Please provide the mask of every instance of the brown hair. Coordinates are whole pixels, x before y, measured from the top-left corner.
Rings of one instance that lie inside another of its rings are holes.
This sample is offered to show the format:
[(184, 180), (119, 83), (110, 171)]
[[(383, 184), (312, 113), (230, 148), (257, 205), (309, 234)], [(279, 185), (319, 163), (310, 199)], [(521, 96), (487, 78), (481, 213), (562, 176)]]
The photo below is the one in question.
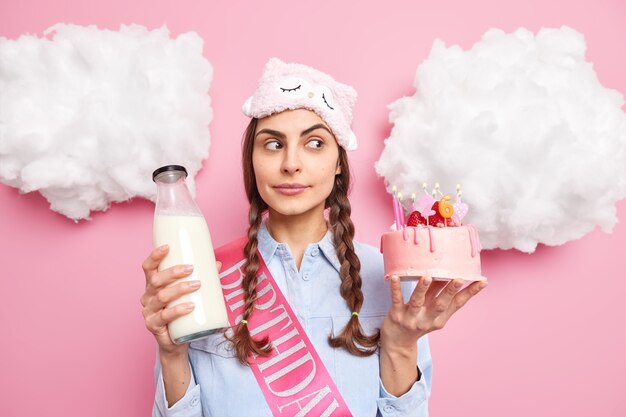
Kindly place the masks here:
[[(346, 150), (339, 146), (339, 163), (342, 171), (335, 176), (334, 187), (325, 202), (325, 208), (329, 208), (329, 220), (333, 235), (333, 239), (340, 265), (340, 275), (341, 279), (340, 292), (351, 312), (359, 312), (363, 303), (363, 295), (361, 290), (360, 263), (353, 246), (354, 226), (350, 218), (351, 206), (347, 196), (350, 188), (350, 172)], [(247, 320), (253, 312), (256, 295), (256, 275), (259, 264), (257, 248), (258, 243), (257, 239), (258, 231), (262, 223), (262, 215), (268, 208), (258, 192), (252, 160), (257, 119), (253, 118), (246, 129), (243, 139), (242, 160), (245, 191), (250, 204), (249, 215), (248, 241), (244, 248), (245, 264), (242, 285), (245, 309), (242, 319)], [(368, 356), (374, 354), (380, 338), (380, 331), (370, 336), (365, 335), (360, 325), (358, 316), (353, 314), (344, 329), (335, 337), (330, 335), (328, 341), (333, 348), (343, 348), (356, 356)], [(250, 352), (263, 356), (269, 355), (272, 349), (270, 339), (257, 340), (252, 338), (247, 326), (240, 323), (234, 330), (234, 334), (226, 337), (233, 343), (237, 357), (242, 364), (247, 363), (247, 358)]]

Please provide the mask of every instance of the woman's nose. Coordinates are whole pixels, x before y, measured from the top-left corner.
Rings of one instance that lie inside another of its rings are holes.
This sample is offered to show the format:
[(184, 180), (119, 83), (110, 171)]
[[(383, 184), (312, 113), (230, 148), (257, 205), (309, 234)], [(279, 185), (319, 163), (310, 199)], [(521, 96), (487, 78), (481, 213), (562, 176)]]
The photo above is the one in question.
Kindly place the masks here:
[(297, 148), (288, 148), (284, 154), (284, 157), (282, 163), (282, 172), (290, 174), (301, 171), (301, 161), (299, 153)]

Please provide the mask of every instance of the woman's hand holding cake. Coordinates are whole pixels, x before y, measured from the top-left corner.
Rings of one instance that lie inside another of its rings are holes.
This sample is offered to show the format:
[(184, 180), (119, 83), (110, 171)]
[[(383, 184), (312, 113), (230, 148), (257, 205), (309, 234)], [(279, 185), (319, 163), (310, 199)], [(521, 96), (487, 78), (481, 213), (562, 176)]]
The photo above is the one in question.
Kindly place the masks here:
[(381, 326), (381, 378), (387, 391), (396, 396), (401, 395), (409, 390), (415, 381), (421, 377), (415, 365), (417, 360), (417, 339), (432, 331), (442, 329), (453, 314), (462, 307), (483, 288), (487, 286), (487, 281), (476, 281), (461, 290), (463, 283), (462, 279), (447, 281), (432, 280), (430, 276), (421, 277), (408, 302), (404, 303), (399, 277), (394, 275), (390, 278), (391, 298), (391, 306)]

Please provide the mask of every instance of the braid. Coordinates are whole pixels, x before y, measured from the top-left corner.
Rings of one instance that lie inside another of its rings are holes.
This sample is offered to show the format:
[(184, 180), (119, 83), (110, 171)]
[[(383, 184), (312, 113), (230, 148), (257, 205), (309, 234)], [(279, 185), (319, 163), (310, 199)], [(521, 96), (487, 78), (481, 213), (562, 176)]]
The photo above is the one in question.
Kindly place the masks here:
[[(334, 188), (327, 200), (327, 204), (330, 208), (329, 219), (333, 232), (333, 237), (338, 259), (340, 263), (340, 275), (341, 279), (340, 292), (350, 310), (358, 313), (362, 306), (364, 298), (361, 288), (362, 284), (360, 273), (361, 263), (354, 249), (353, 240), (355, 229), (350, 217), (351, 211), (351, 206), (347, 196), (349, 184), (349, 170), (344, 150), (340, 148), (340, 156), (342, 168), (342, 172), (336, 176)], [(349, 321), (337, 337), (329, 336), (329, 344), (336, 348), (344, 348), (354, 355), (367, 356), (374, 354), (380, 338), (380, 331), (370, 337), (364, 334), (357, 315), (352, 315)]]
[[(262, 222), (262, 209), (263, 203), (254, 198), (250, 206), (249, 215), (248, 241), (244, 248), (244, 253), (246, 260), (244, 267), (244, 277), (242, 283), (242, 288), (244, 292), (244, 305), (245, 307), (242, 319), (247, 321), (252, 314), (254, 309), (254, 303), (257, 297), (256, 286), (257, 282), (256, 277), (259, 265), (259, 261), (257, 249), (258, 243), (258, 231)], [(270, 354), (271, 348), (268, 336), (262, 340), (254, 340), (250, 334), (248, 326), (240, 322), (238, 326), (236, 327), (232, 336), (226, 336), (234, 345), (237, 358), (242, 364), (246, 364), (248, 356), (252, 352), (257, 355), (266, 356)]]

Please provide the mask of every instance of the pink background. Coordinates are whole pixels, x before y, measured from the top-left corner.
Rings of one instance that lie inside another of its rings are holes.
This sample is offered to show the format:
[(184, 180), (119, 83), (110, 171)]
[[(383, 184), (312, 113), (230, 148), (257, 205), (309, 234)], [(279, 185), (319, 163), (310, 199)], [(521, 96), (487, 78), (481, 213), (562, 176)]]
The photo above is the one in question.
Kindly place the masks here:
[[(166, 23), (173, 35), (194, 30), (205, 40), (204, 54), (214, 66), (212, 140), (211, 155), (197, 177), (199, 203), (209, 222), (216, 246), (243, 234), (247, 210), (239, 165), (240, 140), (246, 121), (240, 110), (270, 55), (313, 65), (354, 86), (361, 96), (355, 110), (354, 129), (360, 140), (360, 150), (350, 155), (356, 180), (351, 197), (358, 239), (374, 245), (393, 218), (390, 201), (372, 167), (390, 130), (386, 105), (401, 96), (413, 94), (412, 81), (418, 64), (426, 58), (435, 37), (468, 49), (491, 26), (510, 32), (523, 25), (531, 30), (568, 25), (585, 34), (589, 57), (602, 84), (626, 93), (624, 45), (626, 38), (626, 2), (618, 0), (505, 2), (501, 0), (406, 2), (317, 2), (153, 1), (60, 1), (0, 0), (0, 35), (15, 38), (24, 33), (40, 34), (53, 23), (64, 22), (118, 29), (121, 23), (139, 23), (152, 29)], [(154, 340), (144, 327), (139, 300), (145, 283), (140, 264), (151, 249), (152, 203), (142, 200), (112, 206), (108, 212), (93, 214), (93, 221), (76, 224), (50, 210), (40, 194), (19, 195), (16, 190), (0, 184), (1, 323), (4, 340), (0, 345), (0, 406), (5, 416), (149, 416), (153, 397)], [(434, 364), (434, 387), (430, 407), (432, 416), (626, 416), (626, 397), (622, 392), (626, 367), (623, 299), (626, 288), (623, 271), (626, 236), (626, 202), (617, 205), (620, 222), (610, 236), (599, 231), (560, 247), (540, 247), (532, 256), (513, 251), (483, 252), (484, 272), (491, 279), (489, 288), (451, 320), (444, 330), (431, 335)]]

